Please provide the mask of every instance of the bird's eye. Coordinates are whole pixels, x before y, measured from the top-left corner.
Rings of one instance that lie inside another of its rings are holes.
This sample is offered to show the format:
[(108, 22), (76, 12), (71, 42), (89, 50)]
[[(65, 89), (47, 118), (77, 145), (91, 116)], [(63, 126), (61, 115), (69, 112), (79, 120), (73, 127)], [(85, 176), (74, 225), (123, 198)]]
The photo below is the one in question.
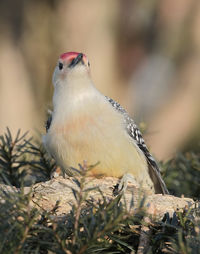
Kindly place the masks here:
[(63, 63), (59, 62), (59, 66), (58, 64), (59, 70), (61, 70), (63, 69)]
[(90, 62), (88, 60), (88, 67), (90, 67)]

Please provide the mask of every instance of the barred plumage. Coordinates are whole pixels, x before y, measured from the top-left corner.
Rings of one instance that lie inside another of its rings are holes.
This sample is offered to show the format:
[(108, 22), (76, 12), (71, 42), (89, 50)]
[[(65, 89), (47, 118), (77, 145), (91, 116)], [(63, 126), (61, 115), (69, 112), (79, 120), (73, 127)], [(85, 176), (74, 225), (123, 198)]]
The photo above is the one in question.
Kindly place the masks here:
[[(137, 126), (134, 122), (133, 120), (122, 106), (118, 103), (112, 99), (107, 96), (105, 96), (105, 97), (117, 111), (123, 114), (124, 120), (125, 121), (126, 129), (128, 133), (136, 142), (141, 151), (143, 152), (146, 158), (149, 165), (149, 173), (151, 177), (155, 184), (155, 181), (159, 183), (157, 183), (158, 187), (157, 188), (161, 189), (163, 193), (167, 194), (169, 193), (165, 184), (160, 174), (160, 170), (155, 160), (148, 150), (148, 149), (143, 138), (141, 133)], [(158, 178), (158, 182), (157, 180)]]

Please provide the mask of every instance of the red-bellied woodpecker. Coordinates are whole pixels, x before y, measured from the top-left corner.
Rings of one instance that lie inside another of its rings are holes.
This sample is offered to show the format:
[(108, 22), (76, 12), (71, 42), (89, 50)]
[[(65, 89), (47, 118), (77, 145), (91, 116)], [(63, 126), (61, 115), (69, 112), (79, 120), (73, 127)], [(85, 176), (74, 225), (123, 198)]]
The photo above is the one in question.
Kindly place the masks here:
[(98, 162), (101, 162), (96, 166), (88, 173), (95, 176), (100, 175), (117, 177), (122, 178), (127, 175), (132, 175), (135, 181), (144, 188), (156, 193), (168, 193), (167, 189), (164, 182), (161, 177), (157, 164), (149, 152), (146, 146), (139, 130), (128, 114), (117, 102), (102, 94), (95, 88), (91, 79), (89, 61), (83, 53), (69, 52), (61, 55), (53, 75), (54, 92), (53, 99), (53, 111), (51, 116), (47, 122), (47, 133), (43, 138), (43, 142), (47, 150), (55, 159), (60, 167), (63, 168), (68, 175), (73, 175), (73, 168), (77, 168), (78, 164), (86, 161), (89, 166)]

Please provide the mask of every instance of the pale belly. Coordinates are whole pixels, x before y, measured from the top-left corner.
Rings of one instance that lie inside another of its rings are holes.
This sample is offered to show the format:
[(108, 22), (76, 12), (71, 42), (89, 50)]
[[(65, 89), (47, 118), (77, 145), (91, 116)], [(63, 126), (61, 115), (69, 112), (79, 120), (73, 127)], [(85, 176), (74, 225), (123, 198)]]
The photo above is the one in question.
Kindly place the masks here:
[(83, 161), (86, 161), (87, 165), (93, 165), (99, 162), (89, 173), (96, 176), (101, 175), (107, 176), (120, 177), (127, 173), (131, 173), (139, 183), (145, 178), (150, 180), (149, 178), (146, 160), (144, 156), (136, 147), (132, 140), (126, 132), (119, 117), (111, 117), (108, 114), (108, 117), (94, 119), (84, 116), (83, 121), (80, 119), (76, 122), (70, 122), (70, 124), (60, 127), (55, 126), (46, 136), (46, 145), (51, 154), (53, 154), (58, 164), (66, 170), (69, 170), (69, 175), (73, 174), (73, 170), (70, 170), (71, 167), (78, 168), (78, 164), (83, 164)]

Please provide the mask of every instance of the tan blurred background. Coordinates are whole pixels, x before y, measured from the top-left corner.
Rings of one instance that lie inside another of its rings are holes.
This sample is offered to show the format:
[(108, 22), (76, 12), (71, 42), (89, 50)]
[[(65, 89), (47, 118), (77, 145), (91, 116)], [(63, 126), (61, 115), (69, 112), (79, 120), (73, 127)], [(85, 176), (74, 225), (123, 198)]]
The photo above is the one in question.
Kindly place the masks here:
[(193, 139), (198, 143), (200, 120), (200, 0), (103, 0), (99, 1), (89, 0), (42, 0), (0, 0), (0, 135), (4, 132), (7, 125), (14, 133), (20, 127), (23, 131), (29, 130), (32, 135), (45, 132), (44, 125), (47, 108), (51, 106), (51, 99), (53, 92), (51, 81), (53, 69), (60, 54), (67, 51), (73, 51), (84, 52), (90, 60), (93, 80), (99, 90), (121, 103), (135, 119), (137, 123), (145, 122), (148, 128), (145, 138), (153, 154), (159, 159), (167, 159)]

